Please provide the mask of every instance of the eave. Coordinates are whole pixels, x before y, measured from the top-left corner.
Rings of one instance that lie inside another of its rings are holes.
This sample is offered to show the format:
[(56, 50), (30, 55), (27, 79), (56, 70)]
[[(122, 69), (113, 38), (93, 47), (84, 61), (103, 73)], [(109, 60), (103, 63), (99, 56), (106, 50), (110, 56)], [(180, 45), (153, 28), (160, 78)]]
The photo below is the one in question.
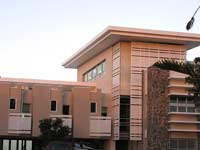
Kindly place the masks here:
[(84, 46), (76, 53), (68, 59), (62, 64), (65, 68), (76, 68), (83, 64), (90, 59), (96, 55), (100, 53), (106, 49), (121, 41), (125, 41), (128, 42), (132, 41), (147, 42), (158, 43), (169, 44), (182, 45), (186, 46), (186, 50), (189, 50), (200, 45), (200, 34), (188, 33), (177, 32), (165, 31), (153, 30), (141, 29), (122, 27), (108, 26), (104, 31), (99, 34), (92, 40)]

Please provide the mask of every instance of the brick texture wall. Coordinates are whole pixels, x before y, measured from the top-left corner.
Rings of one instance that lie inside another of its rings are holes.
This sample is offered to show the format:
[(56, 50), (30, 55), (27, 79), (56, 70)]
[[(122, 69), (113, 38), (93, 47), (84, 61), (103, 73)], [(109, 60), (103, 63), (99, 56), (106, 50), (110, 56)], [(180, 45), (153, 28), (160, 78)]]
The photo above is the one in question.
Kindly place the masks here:
[(168, 71), (162, 70), (155, 67), (152, 67), (148, 68), (148, 103), (147, 101), (148, 106), (147, 111), (148, 117), (147, 115), (148, 121), (147, 135), (148, 139), (148, 150), (167, 150), (168, 144), (168, 115), (169, 101), (167, 95), (168, 91), (167, 90), (168, 81), (169, 73)]

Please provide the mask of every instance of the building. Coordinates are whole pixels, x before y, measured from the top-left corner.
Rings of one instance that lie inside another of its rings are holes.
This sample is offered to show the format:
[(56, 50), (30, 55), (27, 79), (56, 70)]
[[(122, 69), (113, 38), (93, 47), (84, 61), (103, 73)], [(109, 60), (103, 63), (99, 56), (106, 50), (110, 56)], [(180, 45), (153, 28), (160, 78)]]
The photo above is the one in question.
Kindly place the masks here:
[[(186, 90), (192, 86), (185, 83), (184, 79), (185, 75), (169, 71), (164, 71), (150, 66), (160, 59), (167, 58), (172, 58), (182, 61), (186, 61), (186, 51), (191, 49), (200, 45), (200, 35), (196, 34), (129, 28), (110, 26), (82, 48), (74, 55), (63, 63), (64, 68), (76, 68), (78, 71), (78, 82), (53, 81), (35, 80), (10, 79), (0, 78), (0, 104), (1, 110), (0, 117), (3, 121), (0, 125), (1, 145), (11, 147), (14, 145), (32, 145), (33, 149), (37, 149), (37, 138), (40, 133), (38, 126), (40, 119), (48, 117), (59, 117), (63, 119), (66, 124), (72, 128), (72, 138), (78, 141), (94, 143), (106, 150), (134, 150), (155, 148), (159, 149), (160, 143), (170, 146), (170, 150), (189, 149), (197, 149), (197, 134), (199, 131), (197, 127), (198, 123), (196, 116), (199, 114), (194, 111), (194, 106)], [(182, 148), (179, 143), (187, 143)]]
[[(104, 94), (98, 89), (96, 89), (95, 84), (89, 83), (70, 82), (62, 81), (35, 80), (29, 79), (21, 79), (1, 78), (0, 83), (0, 102), (1, 110), (0, 116), (1, 120), (0, 127), (0, 150), (39, 150), (40, 144), (38, 137), (40, 135), (39, 124), (39, 120), (46, 118), (61, 118), (64, 122), (64, 124), (72, 129), (73, 137), (77, 143), (83, 138), (89, 142), (91, 141), (100, 146), (102, 145), (103, 139), (107, 139), (111, 137), (111, 118), (107, 116), (105, 98)], [(26, 149), (21, 148), (26, 146)]]
[[(107, 94), (109, 104), (108, 113), (112, 118), (112, 140), (108, 141), (110, 148), (108, 149), (126, 149), (123, 145), (128, 145), (129, 149), (147, 149), (148, 138), (147, 140), (148, 135), (147, 124), (148, 126), (146, 105), (144, 102), (145, 98), (149, 98), (147, 94), (149, 89), (144, 86), (147, 81), (144, 77), (144, 71), (153, 64), (160, 59), (167, 58), (173, 58), (184, 62), (186, 58), (186, 51), (199, 45), (200, 36), (196, 34), (181, 33), (175, 32), (168, 32), (152, 30), (147, 30), (130, 28), (116, 27), (111, 26), (106, 29), (85, 46), (77, 53), (69, 59), (64, 62), (63, 66), (67, 68), (77, 68), (78, 72), (78, 82), (94, 82), (98, 88), (102, 89), (103, 93)], [(98, 74), (98, 69), (102, 64), (103, 73)]]

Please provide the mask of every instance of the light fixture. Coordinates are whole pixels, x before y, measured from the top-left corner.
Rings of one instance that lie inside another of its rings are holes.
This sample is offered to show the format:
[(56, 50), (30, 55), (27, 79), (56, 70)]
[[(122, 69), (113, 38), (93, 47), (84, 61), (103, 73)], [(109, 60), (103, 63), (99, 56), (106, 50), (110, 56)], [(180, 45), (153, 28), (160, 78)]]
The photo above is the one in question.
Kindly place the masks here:
[(193, 26), (193, 24), (195, 20), (194, 16), (195, 16), (198, 11), (200, 7), (200, 5), (196, 10), (189, 22), (187, 23), (186, 28), (188, 30), (190, 30)]

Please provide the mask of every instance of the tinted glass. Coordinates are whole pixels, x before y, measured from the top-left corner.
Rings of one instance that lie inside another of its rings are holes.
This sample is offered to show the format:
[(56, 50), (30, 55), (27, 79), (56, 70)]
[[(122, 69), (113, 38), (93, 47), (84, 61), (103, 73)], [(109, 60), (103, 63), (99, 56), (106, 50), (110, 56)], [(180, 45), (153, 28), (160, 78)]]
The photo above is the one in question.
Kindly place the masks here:
[(186, 107), (182, 106), (179, 106), (178, 109), (179, 112), (186, 112)]
[(69, 115), (69, 105), (63, 105), (63, 115)]
[(56, 101), (51, 101), (51, 111), (56, 111)]
[(177, 112), (177, 107), (175, 106), (170, 106), (170, 112)]
[(193, 107), (188, 107), (187, 110), (187, 112), (195, 112), (195, 108)]
[(91, 103), (91, 113), (95, 113), (96, 111), (96, 103)]
[(10, 99), (10, 109), (15, 109), (15, 99)]
[(177, 148), (177, 140), (175, 139), (171, 139), (170, 142), (170, 148)]

